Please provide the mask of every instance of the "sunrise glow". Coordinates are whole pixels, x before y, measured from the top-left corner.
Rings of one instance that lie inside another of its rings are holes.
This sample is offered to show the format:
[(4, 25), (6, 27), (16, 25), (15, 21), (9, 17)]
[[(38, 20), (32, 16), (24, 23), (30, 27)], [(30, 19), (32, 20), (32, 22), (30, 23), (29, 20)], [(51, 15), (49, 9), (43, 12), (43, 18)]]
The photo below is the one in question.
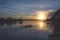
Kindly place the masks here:
[(47, 16), (48, 12), (44, 11), (40, 11), (39, 13), (38, 11), (38, 19), (43, 20), (47, 20)]

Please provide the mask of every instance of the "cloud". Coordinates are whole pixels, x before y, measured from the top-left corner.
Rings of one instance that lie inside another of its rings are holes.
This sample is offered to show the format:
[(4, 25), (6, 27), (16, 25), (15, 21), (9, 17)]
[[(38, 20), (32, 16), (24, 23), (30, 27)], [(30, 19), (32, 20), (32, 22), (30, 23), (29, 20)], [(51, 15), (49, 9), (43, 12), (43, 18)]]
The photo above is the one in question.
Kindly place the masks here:
[(53, 1), (55, 0), (0, 0), (0, 11), (2, 11), (7, 12), (7, 10), (10, 14), (14, 15), (28, 13), (26, 14), (31, 14), (31, 16), (33, 12), (39, 10), (52, 10), (59, 9), (60, 8), (59, 4), (60, 6), (60, 4), (59, 0)]

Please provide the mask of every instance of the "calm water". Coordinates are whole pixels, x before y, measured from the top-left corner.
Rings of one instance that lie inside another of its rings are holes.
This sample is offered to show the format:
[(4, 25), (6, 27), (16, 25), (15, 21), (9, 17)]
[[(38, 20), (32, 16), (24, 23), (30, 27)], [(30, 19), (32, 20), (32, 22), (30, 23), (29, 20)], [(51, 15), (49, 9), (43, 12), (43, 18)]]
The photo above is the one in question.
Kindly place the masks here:
[(47, 40), (48, 39), (48, 35), (52, 34), (53, 29), (53, 25), (49, 22), (37, 21), (25, 21), (22, 23), (17, 23), (19, 22), (15, 23), (8, 23), (10, 24), (6, 23), (2, 24), (0, 22), (0, 39), (3, 40)]

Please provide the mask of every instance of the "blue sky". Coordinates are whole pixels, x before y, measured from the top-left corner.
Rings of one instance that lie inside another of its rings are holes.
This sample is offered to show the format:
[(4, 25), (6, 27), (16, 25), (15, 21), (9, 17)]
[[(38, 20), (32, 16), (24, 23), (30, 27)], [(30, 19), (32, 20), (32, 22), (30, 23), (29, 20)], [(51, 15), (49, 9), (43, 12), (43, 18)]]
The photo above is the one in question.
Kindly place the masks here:
[(9, 15), (13, 16), (14, 15), (35, 15), (34, 12), (40, 10), (55, 10), (60, 8), (60, 0), (0, 0), (0, 16), (6, 16), (4, 15), (8, 16), (6, 15), (10, 16)]

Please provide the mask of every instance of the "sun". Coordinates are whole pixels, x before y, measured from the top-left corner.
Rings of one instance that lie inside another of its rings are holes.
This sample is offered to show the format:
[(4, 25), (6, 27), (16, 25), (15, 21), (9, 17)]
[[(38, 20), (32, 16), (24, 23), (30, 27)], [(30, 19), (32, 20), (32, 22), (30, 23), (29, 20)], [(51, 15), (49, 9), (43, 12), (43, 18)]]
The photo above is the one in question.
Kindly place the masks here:
[(44, 20), (45, 18), (44, 12), (40, 12), (39, 17), (40, 20)]
[(44, 15), (40, 15), (39, 18), (40, 20), (44, 20), (45, 18), (45, 16)]
[(43, 11), (39, 11), (41, 12), (38, 12), (38, 19), (42, 20), (46, 20), (47, 18), (47, 12)]

